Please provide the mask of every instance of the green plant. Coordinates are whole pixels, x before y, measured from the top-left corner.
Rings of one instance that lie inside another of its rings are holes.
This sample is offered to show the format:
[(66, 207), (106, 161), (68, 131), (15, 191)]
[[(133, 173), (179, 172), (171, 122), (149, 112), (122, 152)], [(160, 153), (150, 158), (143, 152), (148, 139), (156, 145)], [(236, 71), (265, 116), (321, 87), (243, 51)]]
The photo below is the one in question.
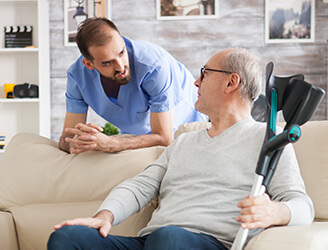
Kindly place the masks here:
[(107, 122), (103, 128), (102, 126), (103, 132), (101, 132), (107, 135), (114, 135), (119, 134), (119, 129), (115, 126), (108, 122)]

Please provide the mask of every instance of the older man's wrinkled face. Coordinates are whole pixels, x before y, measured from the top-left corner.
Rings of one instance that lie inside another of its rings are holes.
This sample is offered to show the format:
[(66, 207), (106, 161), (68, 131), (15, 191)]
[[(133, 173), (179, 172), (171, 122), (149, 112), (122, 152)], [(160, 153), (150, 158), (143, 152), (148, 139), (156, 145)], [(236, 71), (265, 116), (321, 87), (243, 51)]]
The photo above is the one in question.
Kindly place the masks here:
[[(224, 56), (226, 52), (222, 51), (213, 56), (205, 65), (203, 71), (202, 69), (201, 75), (195, 82), (195, 84), (198, 88), (198, 99), (195, 104), (195, 108), (199, 111), (207, 115), (214, 113), (218, 113), (224, 99), (224, 88), (225, 84), (229, 79), (229, 72), (217, 72), (222, 70), (220, 67), (220, 62)], [(216, 69), (218, 71), (212, 71)]]

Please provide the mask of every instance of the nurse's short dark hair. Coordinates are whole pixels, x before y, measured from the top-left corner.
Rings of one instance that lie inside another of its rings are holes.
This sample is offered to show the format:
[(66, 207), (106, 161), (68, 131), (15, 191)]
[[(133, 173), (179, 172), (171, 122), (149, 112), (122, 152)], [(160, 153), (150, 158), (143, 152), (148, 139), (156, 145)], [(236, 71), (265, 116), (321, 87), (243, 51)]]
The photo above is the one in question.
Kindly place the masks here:
[(82, 55), (87, 59), (91, 61), (94, 59), (90, 53), (88, 49), (92, 46), (103, 46), (107, 44), (111, 37), (108, 33), (103, 31), (107, 27), (116, 31), (120, 34), (120, 33), (117, 27), (113, 22), (106, 18), (100, 17), (91, 17), (93, 18), (88, 18), (79, 25), (77, 34), (75, 38), (75, 41)]

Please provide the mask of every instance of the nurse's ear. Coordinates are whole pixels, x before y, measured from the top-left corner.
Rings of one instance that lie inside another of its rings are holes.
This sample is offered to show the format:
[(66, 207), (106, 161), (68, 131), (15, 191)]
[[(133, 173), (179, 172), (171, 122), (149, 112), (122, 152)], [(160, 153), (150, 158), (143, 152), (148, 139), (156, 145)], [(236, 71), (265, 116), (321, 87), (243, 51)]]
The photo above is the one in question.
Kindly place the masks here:
[(83, 57), (82, 62), (85, 66), (87, 68), (90, 70), (96, 69), (95, 68), (92, 62), (85, 58), (84, 59)]

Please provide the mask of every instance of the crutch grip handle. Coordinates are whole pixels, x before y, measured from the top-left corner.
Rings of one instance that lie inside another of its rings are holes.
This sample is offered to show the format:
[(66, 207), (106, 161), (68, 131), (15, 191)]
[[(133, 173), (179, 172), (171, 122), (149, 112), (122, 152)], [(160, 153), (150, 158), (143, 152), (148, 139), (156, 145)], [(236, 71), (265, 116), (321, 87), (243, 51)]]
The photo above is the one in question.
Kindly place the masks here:
[(300, 138), (301, 134), (301, 130), (299, 126), (297, 125), (293, 125), (278, 135), (271, 138), (266, 142), (266, 147), (267, 151), (272, 152), (281, 148), (285, 146), (289, 143), (293, 143), (297, 141)]
[(275, 136), (269, 139), (264, 142), (262, 147), (258, 162), (257, 161), (256, 173), (263, 176), (267, 176), (268, 168), (270, 164), (271, 158), (276, 151), (281, 149), (289, 143), (293, 143), (295, 142), (300, 138), (301, 134), (301, 130), (299, 126), (297, 125), (293, 125), (278, 135)]

